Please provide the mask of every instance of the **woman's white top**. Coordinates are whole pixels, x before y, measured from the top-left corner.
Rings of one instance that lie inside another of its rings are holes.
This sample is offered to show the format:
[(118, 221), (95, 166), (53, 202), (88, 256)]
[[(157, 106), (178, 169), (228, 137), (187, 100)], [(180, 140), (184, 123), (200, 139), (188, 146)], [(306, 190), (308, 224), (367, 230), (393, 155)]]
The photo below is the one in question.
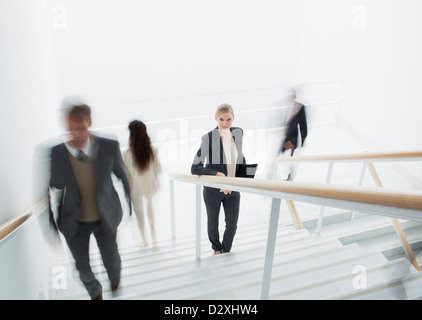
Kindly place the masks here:
[(133, 154), (129, 149), (123, 153), (123, 159), (126, 165), (128, 173), (128, 177), (130, 185), (131, 197), (134, 198), (141, 196), (152, 196), (158, 191), (159, 187), (159, 181), (158, 177), (162, 171), (158, 156), (157, 150), (153, 147), (153, 151), (155, 155), (155, 160), (151, 162), (148, 168), (142, 172), (139, 171), (136, 165)]
[(233, 136), (231, 139), (227, 141), (223, 141), (223, 149), (224, 151), (227, 168), (227, 177), (235, 177), (236, 175), (236, 166), (237, 162), (238, 154), (235, 142)]

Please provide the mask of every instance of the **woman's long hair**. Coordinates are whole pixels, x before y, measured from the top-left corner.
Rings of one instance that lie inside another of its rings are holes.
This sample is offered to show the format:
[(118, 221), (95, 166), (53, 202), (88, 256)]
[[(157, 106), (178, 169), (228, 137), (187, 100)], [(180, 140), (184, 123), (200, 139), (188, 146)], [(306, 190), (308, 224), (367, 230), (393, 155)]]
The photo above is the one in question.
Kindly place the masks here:
[(155, 157), (150, 138), (147, 132), (147, 128), (145, 124), (139, 120), (135, 120), (130, 122), (128, 126), (130, 132), (129, 143), (129, 147), (134, 156), (135, 164), (139, 171), (142, 172), (149, 168), (149, 166)]

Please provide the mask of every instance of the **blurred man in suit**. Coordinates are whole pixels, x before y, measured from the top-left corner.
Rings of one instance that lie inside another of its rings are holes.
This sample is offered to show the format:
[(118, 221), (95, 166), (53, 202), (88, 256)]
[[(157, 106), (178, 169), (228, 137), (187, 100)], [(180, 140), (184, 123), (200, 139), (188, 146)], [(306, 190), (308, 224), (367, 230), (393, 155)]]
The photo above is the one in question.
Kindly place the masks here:
[[(302, 147), (303, 146), (308, 133), (307, 119), (306, 117), (305, 106), (297, 101), (296, 100), (296, 93), (293, 89), (289, 98), (293, 106), (287, 122), (287, 129), (286, 136), (283, 143), (281, 148), (281, 152), (285, 152), (287, 150), (291, 150), (291, 154), (293, 157), (294, 152), (299, 145), (299, 141)], [(299, 130), (300, 132), (301, 142), (299, 139)]]
[(64, 236), (75, 261), (80, 277), (90, 296), (94, 300), (102, 300), (102, 286), (95, 276), (91, 269), (89, 261), (89, 245), (91, 232), (95, 235), (103, 262), (108, 274), (113, 292), (117, 290), (120, 282), (121, 262), (116, 240), (117, 229), (122, 217), (123, 212), (119, 197), (112, 183), (112, 173), (121, 180), (124, 187), (130, 210), (131, 210), (129, 185), (118, 142), (93, 135), (89, 130), (92, 123), (90, 107), (84, 104), (72, 106), (66, 115), (66, 122), (70, 136), (69, 140), (52, 148), (51, 157), (51, 165), (50, 188), (58, 189), (60, 194), (59, 208), (56, 208), (57, 216), (53, 214), (54, 209), (50, 207), (50, 220), (56, 230), (60, 230)]
[[(297, 101), (296, 100), (296, 91), (292, 89), (289, 98), (293, 106), (291, 112), (287, 121), (287, 128), (286, 135), (281, 147), (280, 152), (283, 153), (288, 150), (291, 152), (290, 156), (293, 156), (295, 151), (298, 147), (303, 146), (308, 133), (307, 119), (306, 117), (305, 106)], [(291, 170), (287, 180), (293, 180), (294, 174), (294, 168), (291, 166)], [(300, 137), (298, 136), (300, 131)]]

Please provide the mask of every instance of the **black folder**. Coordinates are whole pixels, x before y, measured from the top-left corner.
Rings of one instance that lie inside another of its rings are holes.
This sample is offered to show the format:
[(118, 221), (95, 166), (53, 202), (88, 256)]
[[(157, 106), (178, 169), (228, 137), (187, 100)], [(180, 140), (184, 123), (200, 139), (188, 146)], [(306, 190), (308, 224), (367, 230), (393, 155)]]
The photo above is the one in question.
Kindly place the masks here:
[(239, 164), (236, 175), (237, 177), (248, 178), (254, 178), (257, 170), (258, 164)]

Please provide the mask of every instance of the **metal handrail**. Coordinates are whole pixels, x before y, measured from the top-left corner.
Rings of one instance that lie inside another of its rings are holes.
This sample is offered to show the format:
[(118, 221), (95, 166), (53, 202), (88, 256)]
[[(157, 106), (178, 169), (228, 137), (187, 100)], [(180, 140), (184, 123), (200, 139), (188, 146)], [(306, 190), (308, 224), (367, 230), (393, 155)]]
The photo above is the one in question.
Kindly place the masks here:
[[(207, 115), (202, 115), (186, 117), (175, 118), (163, 120), (155, 120), (145, 121), (144, 124), (148, 125), (160, 123), (167, 123), (172, 122), (193, 120), (206, 119), (211, 119), (215, 116), (211, 114), (205, 114)], [(236, 111), (236, 115), (247, 114), (251, 113), (260, 112), (280, 110), (284, 110), (289, 108), (292, 106), (288, 105), (287, 106), (271, 107), (258, 108), (254, 109), (246, 110)], [(117, 129), (126, 128), (128, 124), (120, 124), (118, 125), (109, 126), (101, 127), (95, 127), (91, 129), (94, 131), (104, 131), (113, 129)], [(306, 107), (316, 107), (326, 105), (337, 104), (341, 101), (325, 101), (327, 102), (312, 103), (306, 104)]]
[(288, 163), (305, 162), (309, 163), (320, 162), (345, 162), (360, 161), (358, 162), (367, 161), (373, 162), (390, 161), (414, 161), (419, 158), (422, 159), (422, 151), (409, 151), (407, 152), (372, 152), (344, 154), (320, 155), (310, 155), (287, 157), (277, 157), (275, 161), (282, 163)]
[(200, 248), (201, 244), (201, 187), (205, 186), (264, 195), (272, 197), (272, 202), (263, 279), (261, 295), (261, 299), (268, 299), (277, 232), (280, 210), (281, 199), (300, 201), (320, 205), (324, 205), (352, 210), (363, 211), (373, 214), (418, 221), (422, 221), (422, 191), (408, 190), (401, 190), (386, 188), (374, 188), (347, 186), (338, 186), (322, 184), (253, 179), (220, 177), (212, 176), (194, 176), (185, 174), (169, 173), (172, 217), (172, 223), (174, 223), (174, 181), (188, 182), (196, 184), (196, 256), (199, 260), (201, 256)]
[(26, 214), (10, 222), (5, 224), (4, 226), (0, 228), (0, 241), (1, 241), (10, 235), (28, 220), (31, 216), (31, 214)]
[[(330, 163), (327, 174), (326, 183), (329, 184), (331, 180), (333, 169), (335, 163), (354, 162), (363, 162), (363, 166), (359, 184), (359, 186), (362, 186), (367, 166), (377, 187), (383, 188), (383, 185), (373, 163), (374, 162), (397, 162), (422, 160), (422, 151), (403, 151), (401, 152), (382, 152), (343, 154), (321, 155), (315, 155), (287, 157), (282, 157), (276, 158), (276, 163), (317, 163), (328, 162)], [(409, 259), (418, 271), (420, 271), (419, 265), (397, 217), (392, 217), (393, 226), (402, 243), (404, 249)], [(320, 212), (316, 229), (317, 235), (321, 232), (323, 217), (324, 219), (325, 206), (322, 206)], [(352, 220), (354, 216), (354, 212), (352, 213)]]
[(26, 213), (22, 214), (18, 217), (14, 218), (0, 226), (0, 244), (4, 240), (23, 227), (27, 224), (37, 219), (39, 215), (41, 215), (49, 205), (48, 198), (43, 198), (25, 211)]
[[(273, 86), (269, 87), (266, 87), (234, 90), (228, 91), (210, 92), (206, 93), (192, 94), (173, 96), (158, 98), (153, 98), (149, 99), (128, 101), (124, 101), (109, 103), (98, 104), (93, 106), (94, 108), (99, 107), (103, 108), (105, 107), (115, 109), (118, 105), (120, 108), (125, 106), (123, 105), (136, 104), (142, 104), (160, 101), (164, 101), (182, 99), (199, 97), (216, 96), (231, 94), (258, 92), (270, 90), (281, 89), (288, 89), (290, 86)], [(334, 80), (332, 81), (315, 82), (307, 83), (303, 83), (292, 85), (297, 88), (301, 87), (320, 86), (330, 84), (344, 84), (344, 80)]]
[[(392, 216), (403, 219), (418, 221), (422, 221), (422, 191), (385, 188), (347, 186), (288, 181), (281, 181), (257, 179), (234, 178), (211, 176), (194, 176), (185, 174), (173, 173), (169, 173), (169, 177), (174, 180), (194, 183), (198, 185), (238, 191), (249, 192), (264, 195), (275, 196), (290, 200), (297, 200), (314, 204), (319, 204), (332, 205), (341, 208), (352, 208), (361, 209), (361, 207), (367, 205), (369, 211), (383, 215)], [(395, 209), (402, 209), (401, 213)]]
[[(100, 108), (114, 109), (118, 106), (120, 110), (128, 105), (139, 105), (162, 101), (186, 99), (187, 98), (217, 96), (230, 94), (253, 93), (258, 93), (264, 91), (278, 89), (287, 89), (290, 87), (284, 86), (277, 86), (275, 87), (266, 87), (249, 89), (218, 92), (214, 92), (199, 94), (186, 95), (140, 100), (115, 102), (111, 104), (101, 104), (92, 106), (93, 109)], [(182, 121), (213, 118), (213, 114), (208, 115), (201, 115), (189, 117), (185, 117), (162, 120), (154, 120), (146, 121), (145, 124), (148, 125), (159, 123), (166, 123), (176, 121)], [(261, 108), (257, 108), (246, 110), (236, 110), (237, 115), (258, 112), (277, 110), (281, 110), (289, 108), (291, 106), (282, 106), (276, 107), (262, 106)], [(297, 84), (292, 86), (298, 88), (303, 87), (322, 86), (332, 84), (339, 84), (343, 85), (343, 80), (335, 80), (333, 81), (329, 81)], [(327, 105), (341, 104), (341, 98), (336, 100), (328, 100), (311, 103), (306, 103), (306, 107), (315, 107)], [(118, 129), (127, 127), (127, 124), (115, 124), (117, 125), (98, 127), (93, 127), (92, 130), (99, 131), (104, 131), (112, 129)]]

